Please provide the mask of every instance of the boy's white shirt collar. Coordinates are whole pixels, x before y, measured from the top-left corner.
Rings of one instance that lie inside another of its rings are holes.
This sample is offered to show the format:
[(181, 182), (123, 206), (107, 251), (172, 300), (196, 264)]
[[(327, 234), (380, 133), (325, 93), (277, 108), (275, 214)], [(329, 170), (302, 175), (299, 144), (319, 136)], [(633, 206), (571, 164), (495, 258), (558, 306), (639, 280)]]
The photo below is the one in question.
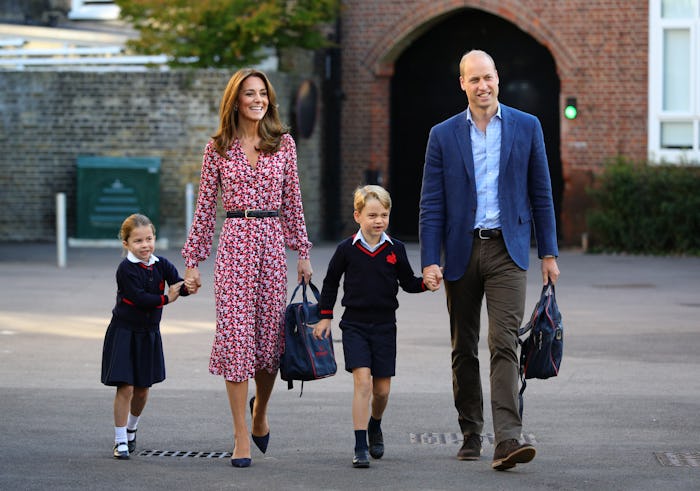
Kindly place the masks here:
[(128, 251), (127, 256), (127, 258), (130, 262), (135, 263), (142, 263), (146, 265), (146, 266), (150, 266), (154, 264), (155, 262), (159, 261), (158, 257), (153, 254), (151, 254), (151, 255), (148, 262), (146, 263), (137, 258), (131, 251)]
[(355, 235), (352, 243), (355, 244), (359, 240), (371, 253), (380, 246), (386, 241), (393, 245), (393, 242), (389, 236), (383, 231), (378, 243), (374, 246), (370, 246), (364, 237), (361, 228)]

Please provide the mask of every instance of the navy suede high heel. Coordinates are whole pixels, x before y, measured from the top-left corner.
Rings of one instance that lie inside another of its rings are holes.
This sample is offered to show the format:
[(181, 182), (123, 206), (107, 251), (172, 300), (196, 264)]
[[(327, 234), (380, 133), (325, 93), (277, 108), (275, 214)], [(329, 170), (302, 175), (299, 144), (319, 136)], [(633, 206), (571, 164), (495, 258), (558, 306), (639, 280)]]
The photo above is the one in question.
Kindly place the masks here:
[(248, 467), (250, 466), (252, 461), (251, 458), (231, 458), (231, 463), (233, 467), (242, 468)]
[[(263, 454), (266, 452), (268, 445), (270, 436), (270, 432), (263, 436), (257, 436), (251, 433), (252, 440), (255, 444)], [(253, 414), (253, 408), (255, 399), (255, 395), (249, 400), (249, 405), (251, 413), (251, 418)]]

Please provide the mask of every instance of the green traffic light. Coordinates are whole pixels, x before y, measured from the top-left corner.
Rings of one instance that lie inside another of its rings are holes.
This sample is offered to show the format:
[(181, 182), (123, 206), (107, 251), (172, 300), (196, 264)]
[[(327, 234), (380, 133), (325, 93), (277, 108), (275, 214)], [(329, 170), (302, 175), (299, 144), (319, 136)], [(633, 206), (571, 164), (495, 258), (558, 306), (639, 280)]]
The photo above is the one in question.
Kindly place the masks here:
[(564, 114), (567, 119), (572, 120), (576, 118), (578, 113), (577, 108), (577, 101), (576, 97), (566, 97), (566, 103), (564, 111)]
[(577, 108), (574, 106), (570, 105), (565, 107), (564, 114), (566, 118), (572, 120), (576, 118), (577, 116)]

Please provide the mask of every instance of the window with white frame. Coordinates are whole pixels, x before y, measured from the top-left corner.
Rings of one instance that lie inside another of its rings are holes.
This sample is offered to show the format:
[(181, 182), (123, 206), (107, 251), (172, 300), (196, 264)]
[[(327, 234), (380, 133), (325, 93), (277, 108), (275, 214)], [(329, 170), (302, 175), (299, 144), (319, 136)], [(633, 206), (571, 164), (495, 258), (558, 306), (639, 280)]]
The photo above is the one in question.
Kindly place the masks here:
[(120, 8), (111, 0), (71, 0), (71, 7), (67, 17), (72, 20), (114, 20), (119, 18)]
[(654, 161), (700, 164), (700, 0), (649, 0), (649, 123), (648, 127), (649, 149), (649, 158)]

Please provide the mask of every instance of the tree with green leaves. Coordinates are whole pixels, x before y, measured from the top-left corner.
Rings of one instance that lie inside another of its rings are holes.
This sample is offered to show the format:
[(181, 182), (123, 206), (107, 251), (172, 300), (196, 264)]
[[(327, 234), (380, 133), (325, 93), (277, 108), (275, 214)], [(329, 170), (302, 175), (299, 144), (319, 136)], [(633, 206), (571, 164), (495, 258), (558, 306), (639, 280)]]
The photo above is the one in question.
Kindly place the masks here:
[(139, 32), (140, 38), (127, 41), (127, 46), (138, 53), (148, 55), (165, 54), (171, 57), (173, 66), (185, 64), (198, 67), (236, 67), (257, 63), (265, 57), (264, 48), (281, 48), (296, 47), (308, 49), (316, 49), (329, 44), (322, 30), (323, 26), (334, 20), (338, 14), (340, 0), (115, 0), (116, 4), (121, 8), (121, 17)]

